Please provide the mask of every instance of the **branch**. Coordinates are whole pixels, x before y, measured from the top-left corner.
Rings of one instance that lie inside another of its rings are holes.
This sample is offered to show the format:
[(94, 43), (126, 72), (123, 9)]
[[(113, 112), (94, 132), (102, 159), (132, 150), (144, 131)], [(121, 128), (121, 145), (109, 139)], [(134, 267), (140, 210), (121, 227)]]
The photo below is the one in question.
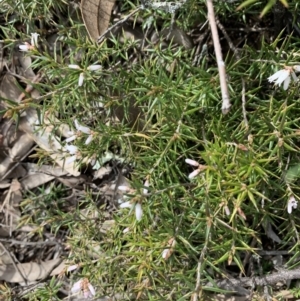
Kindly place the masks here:
[(220, 43), (218, 33), (215, 17), (214, 11), (213, 4), (212, 0), (207, 0), (208, 18), (211, 29), (214, 46), (217, 61), (219, 73), (221, 89), (222, 97), (222, 113), (224, 114), (228, 113), (231, 106), (226, 79), (226, 75), (225, 64), (223, 60), (222, 55)]
[[(244, 287), (259, 286), (264, 286), (276, 284), (278, 282), (286, 282), (287, 280), (300, 279), (300, 267), (292, 270), (287, 270), (283, 269), (275, 273), (269, 275), (258, 277), (246, 277), (239, 279), (232, 278), (218, 281), (214, 282), (216, 286), (222, 289), (233, 291), (239, 291), (240, 293), (240, 288)], [(213, 287), (213, 283), (208, 283), (207, 286), (209, 287)]]

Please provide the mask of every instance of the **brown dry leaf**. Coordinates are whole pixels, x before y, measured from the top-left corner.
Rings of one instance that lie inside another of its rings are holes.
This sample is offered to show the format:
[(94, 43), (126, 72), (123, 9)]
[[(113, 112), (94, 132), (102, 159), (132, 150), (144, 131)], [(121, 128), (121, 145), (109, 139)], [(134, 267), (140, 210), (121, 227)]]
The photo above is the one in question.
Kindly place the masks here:
[(62, 167), (56, 166), (58, 167), (54, 167), (49, 165), (44, 165), (38, 166), (37, 164), (31, 163), (26, 163), (22, 165), (26, 168), (28, 173), (27, 176), (23, 177), (21, 181), (23, 188), (27, 190), (37, 187), (48, 182), (57, 177), (63, 176), (69, 173), (66, 172), (68, 171), (63, 170)]
[[(56, 275), (60, 273), (65, 267), (65, 262), (58, 263), (62, 260), (60, 259), (56, 259), (38, 263), (33, 262), (21, 264), (15, 264), (19, 270), (16, 270), (15, 266), (11, 264), (7, 265), (0, 265), (0, 280), (3, 280), (7, 282), (14, 283), (24, 283), (24, 278), (29, 282), (35, 281), (41, 279), (45, 277), (51, 272), (50, 276)], [(53, 270), (53, 269), (57, 264), (58, 266)], [(20, 272), (23, 274), (21, 276)]]
[(37, 174), (32, 174), (24, 177), (21, 181), (22, 185), (25, 190), (29, 190), (40, 186), (54, 179), (56, 177), (42, 173), (35, 173)]
[(35, 125), (38, 120), (38, 116), (35, 110), (31, 109), (26, 109), (26, 117), (22, 117), (20, 120), (19, 128), (25, 132), (43, 149), (48, 152), (50, 157), (62, 168), (74, 176), (79, 176), (80, 174), (77, 167), (75, 162), (66, 163), (61, 152), (62, 147), (58, 140), (53, 133), (53, 127), (49, 125), (49, 126), (44, 128), (40, 130), (38, 126)]
[(93, 40), (97, 41), (100, 36), (106, 31), (109, 25), (111, 13), (113, 7), (115, 3), (115, 0), (81, 0), (81, 10), (84, 23), (87, 30), (90, 36)]
[[(0, 96), (7, 99), (17, 102), (19, 96), (22, 91), (19, 87), (17, 83), (17, 81), (14, 76), (7, 74), (3, 76), (3, 78), (0, 85)], [(4, 106), (6, 105), (4, 101), (0, 102), (5, 105)]]
[(8, 156), (4, 158), (0, 165), (0, 176), (1, 178), (7, 174), (6, 178), (10, 177), (7, 173), (11, 167), (31, 149), (34, 143), (33, 139), (28, 135), (24, 132), (23, 134), (19, 136), (19, 138), (14, 145), (9, 151), (9, 156)]
[(66, 175), (67, 175), (67, 171), (63, 170), (62, 168), (57, 166), (58, 167), (42, 164), (44, 165), (39, 165), (32, 163), (24, 163), (23, 165), (26, 169), (28, 173), (28, 174), (43, 173), (56, 177), (60, 177)]

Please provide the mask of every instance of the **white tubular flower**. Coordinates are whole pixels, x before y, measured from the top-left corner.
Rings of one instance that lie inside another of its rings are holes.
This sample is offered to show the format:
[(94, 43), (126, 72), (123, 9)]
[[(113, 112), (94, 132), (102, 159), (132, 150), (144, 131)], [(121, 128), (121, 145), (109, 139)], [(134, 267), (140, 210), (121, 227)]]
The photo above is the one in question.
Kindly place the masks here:
[(85, 146), (86, 145), (90, 144), (93, 138), (93, 136), (91, 135), (89, 135), (85, 142)]
[(71, 164), (69, 163), (75, 162), (78, 156), (78, 148), (74, 145), (66, 145), (64, 148), (64, 150), (68, 152), (68, 153), (73, 156), (68, 156), (66, 159), (66, 164)]
[(142, 207), (140, 203), (136, 203), (135, 206), (135, 213), (137, 221), (140, 221), (142, 218), (143, 212)]
[(123, 234), (125, 234), (129, 232), (131, 230), (129, 229), (131, 228), (127, 227), (123, 230)]
[(171, 238), (168, 242), (167, 248), (163, 250), (162, 254), (161, 254), (163, 259), (166, 260), (168, 260), (171, 255), (173, 254), (175, 246), (176, 246), (176, 240), (173, 238)]
[(74, 124), (77, 130), (78, 131), (82, 132), (86, 134), (91, 134), (91, 130), (87, 127), (80, 124), (79, 123), (75, 118), (74, 123)]
[(92, 131), (88, 127), (81, 125), (75, 118), (74, 123), (75, 127), (77, 131), (78, 132), (70, 131), (68, 133), (69, 137), (64, 141), (67, 143), (71, 142), (78, 138), (80, 135), (80, 133), (84, 133), (89, 135), (85, 142), (86, 146), (87, 145), (92, 141), (93, 137)]
[(130, 192), (131, 188), (125, 185), (121, 185), (117, 187), (119, 188), (118, 189), (125, 192)]
[(166, 260), (166, 258), (167, 258), (170, 251), (170, 249), (168, 248), (166, 249), (164, 249), (162, 253), (162, 258)]
[(38, 45), (38, 38), (39, 34), (35, 33), (32, 33), (31, 36), (31, 44), (30, 44), (27, 42), (24, 43), (24, 45), (19, 45), (19, 50), (24, 52), (28, 52), (28, 51), (36, 49), (36, 48)]
[(24, 45), (19, 45), (19, 50), (25, 52), (27, 52), (33, 49), (35, 47), (32, 47), (32, 45), (26, 42), (25, 41)]
[(130, 201), (126, 201), (128, 202), (125, 202), (121, 204), (120, 203), (120, 208), (127, 208), (132, 209), (134, 206), (135, 210), (135, 213), (137, 221), (140, 221), (142, 218), (143, 212), (142, 207), (140, 203), (131, 203)]
[[(82, 69), (79, 65), (73, 64), (71, 64), (67, 66), (69, 67), (69, 68), (78, 70), (87, 71), (85, 70), (92, 71), (96, 71), (102, 68), (102, 66), (100, 65), (91, 65), (86, 68), (87, 69)], [(78, 83), (78, 85), (79, 87), (83, 85), (84, 80), (85, 76), (84, 72), (81, 72), (79, 76)]]
[(199, 165), (199, 163), (194, 160), (190, 159), (185, 159), (185, 162), (190, 165), (193, 166), (198, 167)]
[(81, 284), (83, 280), (82, 279), (74, 283), (71, 289), (71, 292), (74, 294), (79, 293), (81, 290)]
[(148, 188), (150, 184), (148, 178), (144, 183), (144, 187), (147, 187), (143, 189), (143, 194), (146, 195), (148, 194), (148, 189), (146, 188)]
[(67, 66), (71, 69), (81, 70), (80, 66), (79, 66), (75, 64), (71, 64)]
[(73, 265), (72, 265), (67, 268), (67, 272), (70, 272), (75, 270), (80, 266), (77, 264)]
[(274, 82), (274, 84), (280, 86), (283, 82), (283, 86), (284, 90), (287, 90), (289, 85), (291, 81), (291, 76), (295, 82), (299, 80), (298, 79), (294, 71), (300, 71), (300, 66), (297, 65), (293, 67), (286, 66), (285, 69), (280, 70), (268, 78), (269, 83), (270, 82)]
[(73, 155), (77, 153), (78, 151), (78, 147), (77, 147), (73, 145), (66, 145), (65, 147), (66, 151), (67, 151), (71, 154)]
[(38, 38), (39, 34), (37, 33), (32, 33), (31, 36), (31, 45), (37, 47), (38, 45)]
[(296, 209), (297, 208), (298, 200), (297, 202), (294, 196), (290, 196), (288, 201), (287, 208), (288, 213), (291, 214), (293, 209)]
[(129, 208), (129, 209), (133, 208), (134, 204), (133, 204), (129, 201), (125, 202), (124, 201), (121, 205), (120, 203), (120, 208)]
[(200, 173), (200, 169), (197, 169), (195, 170), (187, 176), (189, 177), (187, 178), (191, 179), (195, 177)]
[(82, 71), (79, 76), (78, 83), (78, 85), (79, 87), (83, 85), (84, 78), (84, 74)]
[(197, 161), (190, 159), (185, 159), (185, 162), (190, 165), (198, 168), (193, 171), (193, 172), (188, 175), (188, 178), (191, 179), (195, 177), (201, 172), (207, 168), (207, 166), (199, 164)]
[(81, 279), (75, 283), (74, 284), (71, 289), (71, 292), (74, 294), (82, 293), (85, 299), (86, 298), (92, 298), (96, 293), (94, 287), (90, 284), (88, 279), (86, 278), (82, 279)]
[(75, 134), (71, 134), (74, 133), (70, 131), (69, 133), (71, 136), (66, 139), (65, 142), (68, 143), (72, 142), (73, 141), (77, 138), (77, 135)]
[(293, 65), (293, 69), (296, 71), (294, 72), (300, 72), (300, 65), (296, 65), (294, 67)]
[(87, 67), (87, 70), (92, 71), (96, 71), (100, 69), (102, 69), (102, 65), (89, 65), (91, 66)]
[[(141, 220), (143, 215), (143, 211), (141, 203), (138, 201), (125, 201), (127, 202), (123, 202), (120, 204), (120, 208), (124, 208), (135, 209), (135, 212), (136, 220), (139, 221)], [(129, 193), (135, 193), (135, 190), (131, 189), (129, 186), (121, 185), (117, 188), (121, 191), (123, 191)], [(141, 194), (146, 195), (147, 195), (148, 191), (147, 187), (149, 187), (149, 180), (147, 179), (144, 183), (143, 193)], [(128, 198), (128, 196), (124, 196), (124, 198)]]
[(226, 205), (225, 207), (224, 205), (224, 209), (227, 216), (229, 216), (231, 213), (229, 207)]

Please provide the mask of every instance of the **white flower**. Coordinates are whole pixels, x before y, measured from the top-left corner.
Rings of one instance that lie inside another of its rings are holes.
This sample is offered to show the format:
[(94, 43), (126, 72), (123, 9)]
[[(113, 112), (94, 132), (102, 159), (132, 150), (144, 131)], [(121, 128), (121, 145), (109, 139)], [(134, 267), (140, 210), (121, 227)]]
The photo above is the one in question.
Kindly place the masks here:
[(291, 75), (295, 82), (299, 80), (298, 79), (294, 71), (300, 71), (300, 66), (297, 65), (293, 67), (287, 66), (283, 69), (278, 71), (274, 74), (268, 78), (269, 83), (270, 82), (274, 82), (274, 84), (280, 86), (283, 82), (283, 87), (286, 91), (291, 81)]
[(38, 38), (39, 34), (37, 33), (32, 33), (31, 36), (31, 45), (37, 47), (38, 45)]
[(65, 147), (66, 151), (67, 151), (71, 154), (73, 155), (77, 153), (78, 151), (78, 147), (77, 147), (74, 145), (66, 145)]
[(290, 196), (289, 201), (288, 199), (287, 210), (289, 214), (291, 214), (293, 209), (296, 209), (297, 208), (298, 200), (297, 202), (294, 196)]
[(96, 71), (100, 69), (102, 69), (102, 65), (90, 65), (90, 66), (86, 68), (90, 71)]
[(93, 138), (93, 136), (91, 135), (89, 135), (85, 142), (85, 146), (86, 145), (90, 144)]
[(228, 217), (231, 213), (229, 208), (226, 204), (224, 207), (224, 209), (226, 214)]
[(140, 203), (136, 203), (135, 208), (135, 213), (137, 221), (140, 221), (142, 218), (143, 213), (141, 204)]
[(79, 87), (83, 85), (84, 78), (84, 74), (82, 71), (79, 76), (78, 83), (78, 85)]
[(26, 42), (25, 41), (24, 45), (19, 45), (19, 50), (21, 51), (28, 52), (28, 51), (33, 49), (31, 44), (30, 44)]
[(72, 286), (71, 291), (73, 294), (82, 293), (85, 299), (86, 298), (92, 298), (96, 293), (94, 287), (90, 284), (88, 279), (87, 278), (83, 278), (78, 281)]
[(125, 202), (120, 205), (120, 208), (127, 208), (132, 209), (134, 206), (135, 210), (135, 213), (137, 221), (140, 221), (142, 218), (143, 213), (141, 204), (139, 203), (132, 203), (129, 201)]
[(73, 265), (72, 265), (67, 268), (67, 272), (70, 272), (75, 270), (80, 266), (77, 264)]
[(128, 228), (127, 226), (123, 231), (124, 234), (128, 233), (130, 230), (129, 226)]
[(77, 159), (79, 155), (78, 148), (74, 145), (69, 145), (67, 144), (64, 148), (64, 150), (68, 152), (68, 153), (73, 156), (68, 156), (66, 159), (66, 164), (69, 164), (73, 162)]
[(300, 65), (297, 65), (293, 66), (293, 68), (296, 72), (300, 72)]
[(118, 186), (118, 189), (125, 192), (130, 192), (131, 190), (131, 188), (125, 185), (122, 185)]
[(148, 178), (144, 183), (144, 187), (147, 187), (143, 189), (143, 194), (146, 195), (147, 195), (148, 191), (148, 188), (150, 184)]
[(173, 254), (176, 243), (176, 240), (173, 238), (171, 238), (168, 242), (167, 248), (163, 250), (162, 254), (162, 258), (165, 260), (169, 260), (167, 259)]
[(77, 130), (86, 134), (91, 134), (91, 130), (87, 127), (79, 124), (79, 123), (75, 118), (74, 123)]
[(207, 168), (207, 166), (199, 164), (197, 161), (190, 159), (185, 159), (185, 162), (192, 166), (196, 167), (198, 168), (193, 171), (193, 172), (189, 174), (188, 178), (191, 179), (195, 177), (201, 172)]
[(81, 133), (87, 134), (89, 135), (85, 142), (86, 146), (87, 145), (91, 142), (93, 138), (92, 131), (88, 127), (81, 125), (75, 118), (74, 123), (75, 127), (77, 131), (78, 132), (70, 131), (68, 133), (69, 137), (64, 141), (67, 143), (69, 143), (73, 141), (80, 136)]
[(132, 209), (132, 208), (134, 204), (133, 204), (129, 201), (125, 202), (124, 202), (120, 204), (120, 208), (127, 208)]
[(194, 160), (190, 159), (185, 159), (185, 162), (190, 165), (197, 167), (199, 166), (199, 163)]
[[(102, 68), (102, 66), (100, 65), (92, 65), (88, 66), (86, 70), (91, 71), (96, 71)], [(78, 83), (78, 85), (79, 87), (83, 85), (84, 79), (85, 77), (84, 72), (81, 72), (79, 76)], [(83, 69), (79, 66), (75, 64), (71, 64), (67, 66), (72, 69), (81, 70), (83, 71)]]
[(162, 253), (162, 258), (166, 260), (167, 257), (170, 251), (170, 249), (168, 248), (166, 249), (164, 249)]
[(28, 51), (36, 49), (36, 48), (38, 45), (38, 38), (39, 34), (35, 33), (32, 33), (31, 36), (31, 44), (30, 44), (27, 42), (24, 43), (24, 45), (19, 45), (19, 50), (21, 51), (28, 52)]
[[(139, 221), (142, 219), (143, 213), (142, 206), (140, 202), (128, 201), (127, 201), (120, 204), (120, 208), (127, 208), (131, 209), (135, 208), (135, 212), (136, 220)], [(117, 186), (119, 190), (133, 194), (135, 191), (129, 187), (124, 185)], [(147, 195), (148, 191), (147, 186), (148, 188), (149, 186), (149, 180), (147, 179), (144, 184), (144, 187), (147, 187), (145, 188), (143, 188), (143, 192), (142, 193), (143, 195)]]
[(67, 66), (70, 68), (73, 69), (81, 70), (81, 67), (75, 64), (71, 64)]

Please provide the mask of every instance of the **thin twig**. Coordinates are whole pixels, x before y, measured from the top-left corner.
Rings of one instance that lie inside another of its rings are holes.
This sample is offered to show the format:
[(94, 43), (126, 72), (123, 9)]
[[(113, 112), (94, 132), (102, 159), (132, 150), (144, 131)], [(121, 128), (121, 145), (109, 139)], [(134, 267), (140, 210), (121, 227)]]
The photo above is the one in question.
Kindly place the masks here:
[(213, 4), (212, 0), (207, 0), (208, 18), (211, 29), (214, 46), (215, 52), (216, 57), (218, 66), (220, 81), (222, 97), (222, 113), (224, 114), (228, 113), (231, 106), (230, 101), (229, 95), (226, 78), (226, 73), (225, 64), (223, 60), (222, 55), (220, 43), (218, 33), (215, 17)]
[(206, 255), (208, 244), (208, 239), (207, 241), (206, 239), (205, 244), (202, 250), (198, 261), (197, 270), (196, 274), (197, 274), (196, 280), (195, 291), (192, 296), (191, 300), (193, 301), (197, 301), (198, 299), (199, 294), (201, 287), (201, 270), (202, 264), (204, 261), (204, 256)]
[[(239, 279), (233, 278), (221, 280), (216, 280), (215, 285), (222, 289), (237, 291), (239, 288), (246, 287), (250, 287), (253, 283), (257, 286), (272, 285), (279, 282), (286, 282), (287, 280), (300, 279), (300, 268), (295, 268), (297, 269), (289, 270), (283, 269), (275, 273), (268, 275), (253, 277), (244, 277)], [(207, 283), (206, 285), (209, 287), (213, 287), (214, 285), (213, 283)]]

